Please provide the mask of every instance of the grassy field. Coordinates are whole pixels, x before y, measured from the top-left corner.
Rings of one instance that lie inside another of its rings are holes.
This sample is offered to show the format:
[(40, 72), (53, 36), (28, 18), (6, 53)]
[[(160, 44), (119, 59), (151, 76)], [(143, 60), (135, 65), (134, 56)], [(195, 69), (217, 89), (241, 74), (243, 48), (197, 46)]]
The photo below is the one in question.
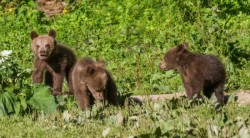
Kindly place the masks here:
[(21, 116), (16, 115), (0, 117), (0, 124), (1, 122), (0, 131), (2, 137), (70, 137), (151, 137), (219, 137), (249, 137), (249, 122), (250, 106), (240, 107), (232, 101), (226, 106), (218, 110), (215, 109), (214, 104), (209, 101), (202, 103), (195, 103), (195, 101), (189, 101), (185, 98), (175, 99), (167, 101), (160, 101), (156, 103), (152, 102), (146, 102), (141, 106), (137, 105), (131, 106), (126, 106), (119, 108), (110, 107), (104, 110), (94, 107), (92, 111), (78, 112), (80, 111), (73, 107), (63, 112), (58, 112), (51, 115), (46, 115), (39, 113), (38, 117), (34, 120), (34, 114)]
[[(188, 1), (184, 0), (177, 1), (173, 0), (148, 0), (144, 1), (130, 0), (118, 1), (114, 0), (106, 1), (83, 1), (74, 3), (75, 1), (68, 1), (63, 13), (58, 14), (51, 18), (44, 15), (33, 0), (11, 1), (0, 1), (0, 52), (4, 50), (13, 50), (7, 58), (1, 52), (0, 59), (0, 137), (43, 137), (47, 136), (56, 137), (101, 137), (106, 135), (101, 133), (107, 132), (109, 137), (127, 137), (131, 136), (144, 137), (156, 137), (160, 136), (173, 137), (249, 137), (249, 106), (240, 107), (232, 101), (226, 106), (215, 111), (214, 103), (210, 100), (203, 103), (195, 104), (195, 101), (189, 101), (184, 98), (155, 102), (145, 102), (142, 106), (136, 105), (125, 105), (119, 108), (112, 107), (103, 110), (96, 107), (92, 111), (80, 112), (73, 98), (61, 98), (61, 104), (55, 103), (50, 95), (42, 94), (47, 92), (44, 86), (38, 87), (31, 85), (31, 76), (33, 57), (30, 47), (30, 32), (34, 30), (40, 34), (46, 34), (52, 27), (57, 33), (57, 41), (69, 47), (74, 51), (78, 58), (87, 56), (92, 58), (105, 60), (107, 69), (111, 72), (121, 95), (129, 95), (158, 94), (180, 92), (184, 91), (180, 76), (176, 71), (162, 72), (159, 68), (159, 64), (168, 49), (184, 42), (188, 42), (190, 51), (200, 53), (213, 54), (219, 57), (225, 65), (227, 74), (227, 79), (224, 90), (229, 93), (238, 90), (250, 90), (250, 84), (250, 36), (250, 2), (243, 0), (224, 0), (220, 1), (216, 0), (207, 1), (199, 0)], [(56, 113), (46, 114), (57, 108)], [(40, 105), (33, 101), (40, 100)], [(65, 92), (67, 88), (66, 82), (64, 86)], [(33, 94), (36, 90), (38, 94)]]

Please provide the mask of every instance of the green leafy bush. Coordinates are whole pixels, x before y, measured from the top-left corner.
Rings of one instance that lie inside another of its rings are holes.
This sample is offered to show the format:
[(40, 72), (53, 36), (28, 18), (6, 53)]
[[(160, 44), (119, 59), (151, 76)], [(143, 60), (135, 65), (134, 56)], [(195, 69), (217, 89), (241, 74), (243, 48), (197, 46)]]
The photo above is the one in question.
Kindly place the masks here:
[(55, 111), (56, 109), (56, 105), (54, 97), (50, 94), (50, 90), (48, 86), (38, 86), (34, 85), (32, 86), (29, 81), (29, 79), (31, 75), (31, 70), (29, 69), (24, 70), (19, 67), (18, 64), (14, 63), (12, 59), (14, 57), (10, 55), (13, 52), (10, 50), (5, 50), (0, 53), (0, 110), (0, 116), (2, 115), (17, 114), (22, 114), (29, 111), (35, 109), (43, 111), (46, 113), (50, 113)]

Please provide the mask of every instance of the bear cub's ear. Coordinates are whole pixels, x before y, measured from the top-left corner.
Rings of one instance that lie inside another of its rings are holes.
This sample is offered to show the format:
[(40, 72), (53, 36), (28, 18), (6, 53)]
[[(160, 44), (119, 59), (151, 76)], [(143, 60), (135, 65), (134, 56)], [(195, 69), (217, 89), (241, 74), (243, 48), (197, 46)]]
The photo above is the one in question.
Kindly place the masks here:
[(54, 38), (56, 37), (56, 33), (54, 29), (52, 29), (50, 30), (48, 35)]
[(101, 60), (97, 62), (96, 66), (99, 67), (100, 67), (104, 68), (105, 66), (105, 61)]
[(38, 34), (34, 31), (33, 30), (30, 34), (30, 37), (32, 40), (36, 38), (37, 36), (38, 38)]
[(185, 42), (185, 43), (178, 45), (177, 49), (178, 50), (176, 51), (181, 53), (188, 49), (188, 43)]

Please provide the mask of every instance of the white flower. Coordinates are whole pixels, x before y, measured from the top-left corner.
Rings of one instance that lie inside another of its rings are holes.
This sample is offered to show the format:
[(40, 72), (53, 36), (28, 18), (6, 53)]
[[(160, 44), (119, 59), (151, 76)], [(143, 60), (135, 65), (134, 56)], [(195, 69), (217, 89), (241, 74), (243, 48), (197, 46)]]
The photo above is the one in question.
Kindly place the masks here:
[(12, 50), (3, 50), (0, 54), (2, 57), (8, 57), (12, 52)]
[(8, 58), (8, 57), (12, 52), (12, 50), (2, 50), (4, 51), (0, 52), (0, 63), (5, 62)]

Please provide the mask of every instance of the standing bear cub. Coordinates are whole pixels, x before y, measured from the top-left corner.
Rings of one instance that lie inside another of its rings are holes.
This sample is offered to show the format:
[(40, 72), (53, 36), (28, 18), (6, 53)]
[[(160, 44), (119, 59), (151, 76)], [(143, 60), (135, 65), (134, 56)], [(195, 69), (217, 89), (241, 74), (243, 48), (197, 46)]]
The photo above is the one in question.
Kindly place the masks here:
[(223, 104), (224, 100), (224, 96), (223, 92), (225, 80), (226, 75), (224, 66), (221, 61), (214, 56), (213, 55), (209, 55), (197, 54), (187, 51), (188, 45), (189, 44), (185, 43), (177, 46), (171, 49), (166, 53), (164, 58), (160, 65), (160, 69), (168, 71), (166, 70), (174, 69), (180, 72), (183, 84), (188, 98), (192, 99), (194, 95), (200, 96), (201, 89), (202, 91), (203, 89), (203, 94), (209, 99), (214, 92), (217, 99), (217, 101), (221, 104)]
[(55, 41), (56, 33), (52, 28), (47, 35), (38, 35), (35, 31), (31, 32), (30, 36), (32, 40), (31, 47), (32, 50), (34, 54), (34, 70), (32, 74), (32, 82), (35, 83), (42, 83), (43, 81), (44, 71), (45, 73), (45, 84), (50, 86), (53, 90), (53, 95), (60, 95), (62, 92), (62, 88), (64, 77), (65, 75), (69, 86), (69, 92), (73, 92), (72, 86), (71, 75), (72, 70), (74, 65), (76, 61), (76, 58), (73, 52), (68, 48), (64, 46), (57, 44), (56, 39)]
[(103, 61), (97, 62), (96, 62), (89, 58), (84, 58), (79, 60), (78, 60), (74, 67), (72, 74), (72, 79), (75, 97), (78, 102), (79, 105), (83, 110), (88, 108), (92, 106), (93, 105), (95, 100), (100, 100), (102, 101), (107, 100), (109, 104), (116, 105), (118, 105), (117, 93), (117, 89), (115, 84), (109, 72), (104, 68), (105, 64)]

